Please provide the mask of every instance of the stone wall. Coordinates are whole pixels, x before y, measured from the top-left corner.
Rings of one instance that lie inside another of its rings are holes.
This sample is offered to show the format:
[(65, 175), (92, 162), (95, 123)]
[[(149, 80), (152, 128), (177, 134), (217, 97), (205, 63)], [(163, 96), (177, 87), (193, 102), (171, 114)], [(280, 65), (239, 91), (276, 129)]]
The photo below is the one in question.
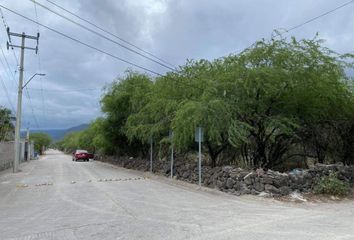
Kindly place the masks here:
[(0, 171), (7, 169), (12, 167), (14, 156), (14, 142), (0, 142)]
[[(202, 184), (207, 187), (214, 188), (237, 195), (248, 194), (259, 194), (263, 192), (276, 196), (287, 195), (294, 191), (306, 192), (310, 192), (318, 180), (322, 177), (328, 175), (332, 172), (338, 173), (338, 178), (349, 183), (353, 186), (354, 182), (354, 166), (345, 166), (341, 164), (328, 165), (318, 164), (307, 170), (297, 169), (290, 172), (283, 173), (270, 170), (265, 171), (261, 169), (253, 170), (247, 170), (232, 166), (228, 166), (211, 168), (207, 166), (202, 167)], [(198, 172), (197, 163), (188, 161), (181, 159), (176, 159), (174, 169), (174, 177), (181, 180), (193, 183), (198, 183)], [(105, 157), (100, 160), (131, 169), (143, 171), (149, 171), (150, 167), (150, 162), (145, 159), (121, 158)], [(170, 176), (170, 161), (155, 161), (153, 165), (154, 173)]]

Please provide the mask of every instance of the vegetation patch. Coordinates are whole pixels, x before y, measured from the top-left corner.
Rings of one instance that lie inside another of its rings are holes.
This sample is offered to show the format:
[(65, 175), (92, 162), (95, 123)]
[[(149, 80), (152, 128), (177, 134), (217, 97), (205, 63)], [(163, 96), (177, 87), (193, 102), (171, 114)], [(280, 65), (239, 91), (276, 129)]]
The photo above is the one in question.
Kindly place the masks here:
[(350, 187), (349, 183), (339, 180), (336, 173), (330, 173), (330, 175), (322, 177), (314, 187), (314, 192), (317, 194), (322, 194), (338, 196), (344, 196), (348, 195), (350, 191)]
[[(260, 40), (240, 53), (230, 55), (213, 60), (191, 60), (176, 70), (157, 77), (129, 70), (106, 88), (101, 100), (101, 109), (104, 115), (92, 122), (88, 129), (68, 135), (57, 146), (68, 151), (79, 148), (108, 155), (149, 158), (150, 143), (153, 142), (154, 159), (168, 157), (172, 144), (175, 153), (188, 154), (195, 151), (195, 131), (197, 127), (203, 127), (204, 139), (202, 146), (205, 157), (203, 164), (211, 167), (233, 165), (243, 166), (250, 169), (264, 168), (285, 171), (306, 166), (306, 160), (310, 158), (320, 163), (334, 163), (340, 161), (347, 165), (353, 164), (354, 130), (354, 97), (351, 77), (347, 75), (352, 66), (353, 54), (339, 54), (325, 47), (322, 41), (316, 38), (308, 40), (284, 39)], [(169, 139), (169, 134), (172, 130), (174, 139)]]

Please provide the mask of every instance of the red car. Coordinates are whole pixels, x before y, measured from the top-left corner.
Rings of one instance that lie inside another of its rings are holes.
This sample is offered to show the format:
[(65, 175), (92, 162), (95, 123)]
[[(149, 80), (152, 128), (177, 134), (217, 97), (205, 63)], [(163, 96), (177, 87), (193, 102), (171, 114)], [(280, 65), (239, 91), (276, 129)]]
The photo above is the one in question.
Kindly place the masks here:
[(90, 158), (93, 158), (93, 154), (88, 153), (86, 150), (77, 150), (73, 153), (72, 160), (73, 161), (79, 161), (77, 160), (89, 161)]

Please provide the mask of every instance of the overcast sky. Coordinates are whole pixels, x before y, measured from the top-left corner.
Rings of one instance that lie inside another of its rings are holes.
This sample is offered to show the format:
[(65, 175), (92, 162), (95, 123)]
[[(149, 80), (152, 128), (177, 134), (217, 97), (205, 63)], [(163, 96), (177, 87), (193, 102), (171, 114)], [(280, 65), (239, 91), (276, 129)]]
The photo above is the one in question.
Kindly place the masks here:
[[(154, 54), (174, 65), (182, 65), (189, 59), (212, 59), (240, 51), (257, 40), (270, 37), (273, 29), (288, 28), (299, 24), (349, 1), (348, 0), (217, 0), (64, 0), (51, 0), (149, 52)], [(29, 97), (25, 93), (23, 99), (23, 127), (37, 128), (36, 119), (40, 128), (65, 128), (88, 122), (101, 115), (99, 103), (103, 87), (111, 82), (118, 76), (122, 76), (127, 68), (137, 69), (125, 63), (76, 43), (40, 26), (39, 56), (27, 49), (25, 55), (25, 80), (37, 72), (42, 72), (48, 75), (42, 78), (35, 78), (28, 86)], [(350, 52), (354, 50), (354, 2), (346, 7), (297, 29), (286, 35), (301, 38), (313, 38), (317, 31), (326, 42), (327, 46), (339, 52)], [(167, 69), (107, 41), (38, 6), (37, 5), (38, 20), (42, 23), (103, 50), (155, 71), (163, 74)], [(9, 94), (10, 102), (0, 81), (0, 104), (11, 109), (11, 103), (16, 108), (18, 75), (14, 53), (6, 49), (7, 34), (1, 21), (0, 24), (0, 45), (10, 66), (9, 70), (0, 49), (0, 76), (3, 80)], [(35, 35), (38, 30), (38, 26), (3, 9), (5, 19), (12, 32), (22, 32)], [(36, 19), (34, 4), (29, 0), (0, 0), (0, 4), (33, 19)], [(78, 20), (44, 0), (36, 0), (52, 9), (58, 11), (76, 21)], [(35, 41), (27, 39), (26, 46), (36, 46)], [(13, 43), (20, 44), (19, 39), (13, 38)], [(19, 57), (19, 49), (15, 49), (15, 55)]]

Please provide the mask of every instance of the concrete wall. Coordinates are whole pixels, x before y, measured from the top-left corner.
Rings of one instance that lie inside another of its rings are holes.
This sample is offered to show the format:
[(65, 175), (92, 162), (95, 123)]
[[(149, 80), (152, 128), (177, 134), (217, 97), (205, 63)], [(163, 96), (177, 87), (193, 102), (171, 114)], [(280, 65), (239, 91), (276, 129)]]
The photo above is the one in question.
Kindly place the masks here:
[(12, 167), (14, 156), (14, 142), (0, 142), (0, 171), (7, 169)]
[[(10, 168), (12, 168), (13, 164), (14, 156), (14, 142), (0, 142), (0, 171)], [(20, 142), (20, 163), (26, 161), (26, 158), (25, 153), (27, 152), (24, 147), (27, 147), (25, 140), (21, 139)], [(34, 145), (33, 141), (30, 145), (31, 151), (31, 159), (34, 159)]]

